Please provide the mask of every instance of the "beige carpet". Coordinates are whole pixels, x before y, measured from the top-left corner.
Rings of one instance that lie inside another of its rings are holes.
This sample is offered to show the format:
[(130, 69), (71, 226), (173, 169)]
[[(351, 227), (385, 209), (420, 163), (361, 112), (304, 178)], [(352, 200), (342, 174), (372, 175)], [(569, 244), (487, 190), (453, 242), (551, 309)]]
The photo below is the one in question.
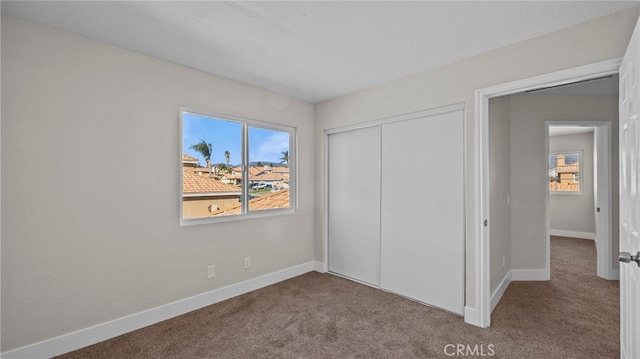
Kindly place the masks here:
[[(362, 285), (329, 274), (309, 273), (178, 317), (62, 356), (67, 359), (76, 358), (440, 358), (463, 357), (524, 358), (619, 358), (619, 283), (599, 279), (595, 274), (595, 249), (592, 241), (563, 238), (552, 238), (552, 280), (548, 282), (513, 282), (492, 315), (492, 326), (488, 329), (481, 329), (464, 323), (462, 318)], [(458, 344), (464, 351), (456, 352)]]

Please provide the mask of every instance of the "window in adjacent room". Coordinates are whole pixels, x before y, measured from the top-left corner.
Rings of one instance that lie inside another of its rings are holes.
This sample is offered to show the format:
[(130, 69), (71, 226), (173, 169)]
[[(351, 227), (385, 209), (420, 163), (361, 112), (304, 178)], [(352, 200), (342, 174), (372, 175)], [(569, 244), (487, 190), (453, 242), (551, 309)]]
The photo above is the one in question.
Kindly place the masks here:
[(550, 154), (549, 157), (549, 189), (551, 193), (581, 193), (580, 176), (581, 178), (581, 151), (572, 151), (570, 152)]
[(213, 112), (182, 107), (181, 114), (182, 129), (181, 144), (181, 224), (210, 223), (256, 216), (290, 213), (295, 210), (295, 128), (288, 126), (218, 114)]

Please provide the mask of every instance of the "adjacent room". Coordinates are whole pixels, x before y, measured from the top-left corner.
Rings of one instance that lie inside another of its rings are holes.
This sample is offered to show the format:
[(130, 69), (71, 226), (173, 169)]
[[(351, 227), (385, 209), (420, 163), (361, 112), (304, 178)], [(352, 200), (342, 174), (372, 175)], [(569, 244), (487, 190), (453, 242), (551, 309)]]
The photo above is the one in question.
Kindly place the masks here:
[[(638, 124), (635, 48), (640, 5), (637, 1), (543, 2), (324, 2), (212, 2), (2, 1), (1, 5), (1, 348), (2, 358), (405, 357), (633, 357), (640, 354), (639, 318), (621, 319), (636, 310), (640, 287), (636, 209)], [(600, 83), (597, 94), (583, 88)]]

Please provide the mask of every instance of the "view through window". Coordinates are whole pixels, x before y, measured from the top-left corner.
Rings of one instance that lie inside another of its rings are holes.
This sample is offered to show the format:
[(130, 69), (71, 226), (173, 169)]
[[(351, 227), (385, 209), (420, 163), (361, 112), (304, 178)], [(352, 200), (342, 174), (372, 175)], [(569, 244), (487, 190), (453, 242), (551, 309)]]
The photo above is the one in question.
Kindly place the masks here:
[(574, 152), (551, 154), (549, 156), (549, 190), (556, 193), (560, 192), (577, 193), (581, 192), (580, 181), (581, 168), (580, 163), (580, 152)]
[(211, 219), (204, 222), (215, 222), (222, 217), (241, 217), (267, 211), (274, 211), (292, 208), (293, 184), (293, 145), (295, 138), (295, 128), (252, 120), (233, 118), (229, 116), (222, 116), (205, 111), (184, 108), (181, 112), (182, 123), (181, 174), (182, 195), (181, 199), (181, 221), (202, 222), (193, 220)]

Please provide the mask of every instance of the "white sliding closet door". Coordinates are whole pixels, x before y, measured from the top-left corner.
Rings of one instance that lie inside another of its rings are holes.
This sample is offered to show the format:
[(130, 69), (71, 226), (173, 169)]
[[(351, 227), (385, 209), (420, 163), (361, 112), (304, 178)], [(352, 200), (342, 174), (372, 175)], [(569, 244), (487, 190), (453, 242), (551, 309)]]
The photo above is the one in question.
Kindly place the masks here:
[(464, 280), (464, 246), (463, 110), (382, 125), (381, 240), (381, 288), (454, 313), (463, 314)]
[(380, 126), (364, 128), (331, 134), (328, 137), (328, 222), (329, 226), (328, 237), (329, 244), (328, 249), (329, 271), (379, 287), (380, 254)]

